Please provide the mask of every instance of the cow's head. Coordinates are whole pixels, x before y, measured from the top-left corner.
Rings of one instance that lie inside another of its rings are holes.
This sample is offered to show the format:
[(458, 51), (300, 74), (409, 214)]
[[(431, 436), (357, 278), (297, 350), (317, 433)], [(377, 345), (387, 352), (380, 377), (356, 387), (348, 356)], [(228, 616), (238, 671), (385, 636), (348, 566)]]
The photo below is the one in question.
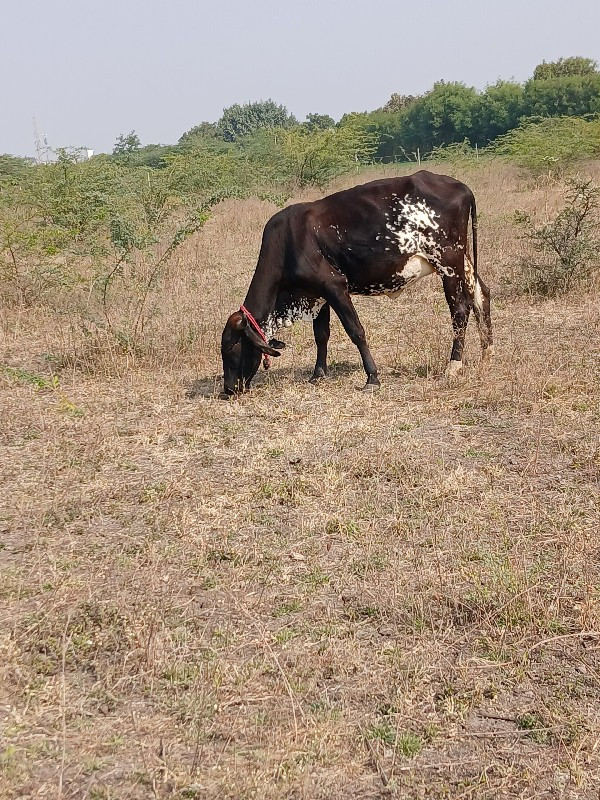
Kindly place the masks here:
[(238, 311), (229, 316), (222, 335), (221, 349), (224, 375), (224, 389), (222, 397), (226, 397), (241, 393), (247, 390), (252, 379), (259, 368), (262, 355), (266, 354), (277, 357), (281, 354), (271, 345), (275, 345), (280, 349), (284, 348), (284, 343), (272, 339), (268, 344), (261, 339), (257, 331), (249, 324), (248, 320), (243, 312)]

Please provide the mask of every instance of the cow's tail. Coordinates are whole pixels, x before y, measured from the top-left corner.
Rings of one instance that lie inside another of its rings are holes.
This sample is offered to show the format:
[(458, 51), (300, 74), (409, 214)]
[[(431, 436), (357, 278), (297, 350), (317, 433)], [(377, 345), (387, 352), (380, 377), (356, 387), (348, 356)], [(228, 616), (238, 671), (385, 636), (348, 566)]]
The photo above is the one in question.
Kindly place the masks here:
[[(470, 211), (472, 227), (472, 253), (473, 257), (472, 268), (472, 280), (471, 284), (472, 290), (473, 309), (476, 317), (480, 336), (483, 356), (483, 361), (488, 361), (493, 355), (493, 336), (490, 309), (490, 291), (483, 281), (479, 278), (478, 269), (477, 214), (475, 197), (471, 191), (470, 200)], [(468, 265), (465, 260), (465, 268)]]
[(477, 219), (476, 201), (473, 193), (471, 191), (470, 204), (472, 232), (472, 238), (473, 260), (474, 273), (475, 281), (477, 281), (478, 271), (478, 257), (477, 234), (477, 230), (478, 226)]
[(469, 281), (475, 312), (478, 317), (483, 313), (483, 305), (484, 301), (481, 284), (478, 275), (478, 247), (477, 232), (478, 228), (476, 203), (474, 195), (471, 191), (470, 196), (470, 210), (472, 233), (472, 279)]

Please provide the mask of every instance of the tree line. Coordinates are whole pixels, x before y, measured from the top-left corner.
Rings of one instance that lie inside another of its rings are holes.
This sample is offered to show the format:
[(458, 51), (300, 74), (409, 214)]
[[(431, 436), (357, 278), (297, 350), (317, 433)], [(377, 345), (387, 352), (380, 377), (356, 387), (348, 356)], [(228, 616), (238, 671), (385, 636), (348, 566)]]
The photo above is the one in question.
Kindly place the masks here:
[(401, 159), (405, 155), (410, 156), (418, 147), (421, 153), (466, 140), (471, 146), (486, 147), (494, 140), (527, 121), (536, 122), (546, 118), (573, 116), (586, 118), (600, 113), (600, 74), (596, 62), (580, 57), (538, 65), (532, 78), (523, 84), (510, 81), (498, 81), (481, 92), (457, 82), (437, 82), (430, 91), (419, 97), (393, 96), (387, 106), (380, 110), (360, 115), (367, 129), (376, 131), (380, 139), (376, 156), (385, 161)]
[[(464, 141), (483, 149), (496, 139), (526, 122), (538, 122), (543, 119), (566, 116), (589, 117), (600, 113), (600, 74), (597, 63), (589, 58), (571, 57), (552, 62), (543, 62), (536, 67), (532, 78), (523, 84), (501, 80), (481, 91), (458, 82), (438, 81), (426, 94), (415, 96), (394, 94), (383, 108), (371, 111), (345, 114), (337, 124), (329, 115), (309, 114), (301, 124), (284, 107), (271, 100), (232, 106), (224, 110), (222, 117), (216, 123), (202, 122), (180, 136), (179, 146), (197, 141), (243, 146), (246, 141), (262, 129), (297, 129), (307, 135), (319, 131), (350, 126), (369, 134), (376, 143), (373, 155), (375, 160), (384, 162), (414, 160), (417, 153), (424, 155), (437, 148)], [(148, 149), (139, 154), (139, 158), (152, 158), (154, 150)]]
[[(345, 114), (337, 123), (328, 114), (310, 113), (301, 123), (282, 105), (270, 100), (231, 105), (217, 122), (202, 121), (181, 135), (177, 143), (170, 145), (151, 144), (143, 146), (135, 131), (117, 138), (111, 157), (121, 164), (159, 169), (168, 166), (173, 160), (195, 149), (237, 164), (245, 172), (250, 161), (273, 182), (295, 180), (301, 185), (308, 183), (322, 185), (354, 163), (372, 160), (380, 162), (411, 161), (425, 156), (438, 148), (463, 142), (472, 147), (485, 148), (500, 137), (526, 124), (561, 117), (592, 118), (600, 113), (600, 72), (596, 62), (589, 58), (571, 57), (538, 64), (531, 79), (523, 83), (500, 80), (481, 91), (458, 82), (439, 81), (427, 92), (419, 96), (394, 94), (381, 109)], [(23, 169), (32, 160), (0, 155), (0, 175), (13, 174)]]
[[(198, 145), (224, 149), (237, 148), (250, 152), (258, 146), (255, 137), (266, 130), (293, 131), (308, 138), (328, 130), (349, 128), (363, 133), (365, 140), (373, 144), (372, 158), (379, 162), (411, 161), (441, 147), (466, 142), (472, 147), (485, 148), (496, 139), (528, 122), (535, 123), (548, 118), (569, 117), (589, 118), (600, 113), (600, 74), (597, 63), (589, 58), (573, 57), (538, 64), (531, 79), (523, 84), (502, 79), (480, 91), (459, 82), (439, 81), (427, 92), (419, 96), (393, 94), (384, 107), (371, 111), (347, 113), (336, 123), (330, 115), (313, 113), (300, 123), (285, 107), (270, 100), (229, 106), (217, 122), (202, 122), (182, 134), (177, 145), (167, 148), (155, 145), (143, 148), (133, 132), (128, 137), (128, 155), (134, 161), (152, 166), (159, 165), (161, 157), (182, 147)], [(118, 142), (114, 154), (124, 155), (123, 142)]]

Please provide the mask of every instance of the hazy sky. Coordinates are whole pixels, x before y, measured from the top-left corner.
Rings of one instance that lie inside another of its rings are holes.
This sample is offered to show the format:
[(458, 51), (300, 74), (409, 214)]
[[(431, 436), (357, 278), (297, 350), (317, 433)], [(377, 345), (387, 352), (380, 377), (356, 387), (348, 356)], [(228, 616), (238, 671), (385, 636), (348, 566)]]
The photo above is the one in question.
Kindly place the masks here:
[(378, 0), (374, 2), (319, 0), (168, 0), (0, 0), (0, 84), (2, 88), (0, 152), (33, 155), (33, 116), (51, 146), (86, 146), (99, 151), (111, 150), (117, 135), (135, 129), (143, 143), (174, 143), (184, 131), (204, 120), (217, 121), (224, 106), (272, 97), (301, 119), (309, 112), (327, 113), (337, 119), (345, 112), (377, 109), (394, 93), (415, 94), (428, 90), (437, 79), (458, 80), (480, 88), (501, 78), (527, 79), (538, 62), (576, 54), (600, 60), (600, 2), (596, 0), (427, 0)]

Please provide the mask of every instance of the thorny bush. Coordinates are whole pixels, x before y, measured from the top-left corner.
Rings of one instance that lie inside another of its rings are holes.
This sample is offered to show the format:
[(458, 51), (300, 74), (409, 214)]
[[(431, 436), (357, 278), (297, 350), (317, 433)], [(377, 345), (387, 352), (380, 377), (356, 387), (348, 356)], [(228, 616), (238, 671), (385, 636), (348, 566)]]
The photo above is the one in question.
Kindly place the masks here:
[(523, 231), (521, 238), (529, 242), (533, 253), (525, 264), (526, 290), (532, 293), (547, 296), (553, 296), (565, 293), (576, 285), (587, 282), (599, 265), (598, 256), (600, 241), (596, 233), (600, 206), (600, 188), (596, 187), (591, 179), (575, 177), (566, 180), (565, 205), (553, 219), (538, 226), (529, 213), (519, 211), (515, 212), (515, 221)]

